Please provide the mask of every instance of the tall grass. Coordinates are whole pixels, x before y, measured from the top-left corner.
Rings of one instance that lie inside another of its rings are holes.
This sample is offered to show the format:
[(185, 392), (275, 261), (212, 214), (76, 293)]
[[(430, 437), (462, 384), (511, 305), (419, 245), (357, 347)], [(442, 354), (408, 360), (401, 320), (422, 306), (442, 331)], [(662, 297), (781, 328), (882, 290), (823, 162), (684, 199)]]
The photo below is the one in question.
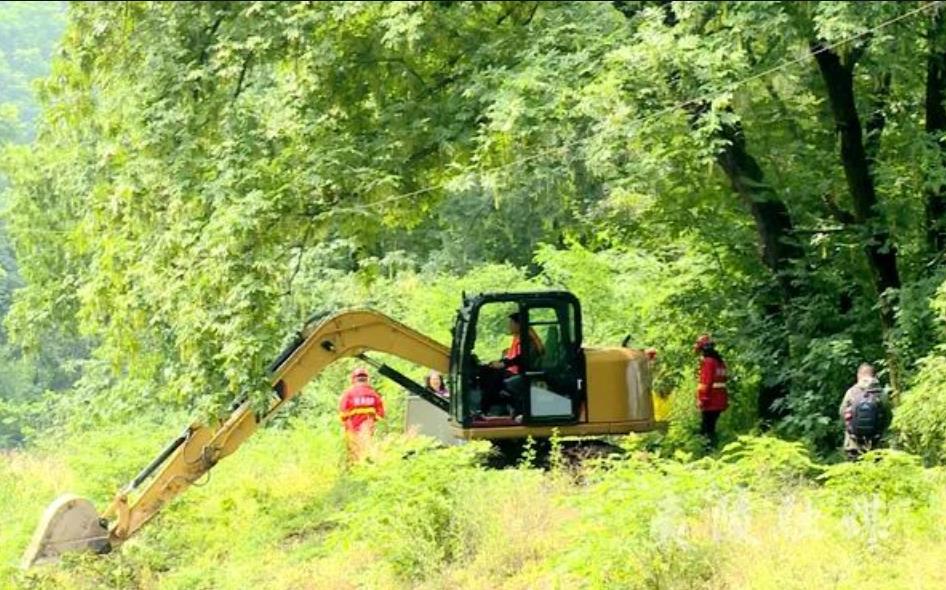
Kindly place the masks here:
[(337, 431), (295, 420), (266, 431), (216, 468), (207, 484), (189, 491), (112, 556), (70, 558), (60, 565), (21, 573), (14, 566), (44, 505), (60, 491), (72, 488), (102, 500), (130, 474), (118, 474), (113, 450), (143, 436), (131, 427), (86, 436), (79, 447), (63, 444), (57, 448), (0, 457), (0, 586), (5, 588), (126, 589), (508, 588), (946, 588), (946, 479), (939, 470), (924, 469), (914, 457), (896, 452), (877, 452), (860, 464), (827, 466), (813, 462), (802, 446), (767, 438), (742, 438), (714, 458), (661, 457), (628, 440), (629, 455), (581, 470), (483, 469), (483, 445), (438, 449), (425, 440), (394, 435), (381, 440), (370, 462), (346, 470)]

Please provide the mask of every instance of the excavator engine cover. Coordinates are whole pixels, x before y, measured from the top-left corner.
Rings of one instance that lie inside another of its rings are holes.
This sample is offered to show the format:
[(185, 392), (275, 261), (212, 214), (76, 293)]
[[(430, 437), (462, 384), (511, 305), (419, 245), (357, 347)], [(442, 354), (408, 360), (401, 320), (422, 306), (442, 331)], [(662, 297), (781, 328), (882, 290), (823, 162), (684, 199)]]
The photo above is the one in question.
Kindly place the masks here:
[(36, 565), (58, 561), (64, 552), (79, 551), (98, 553), (106, 553), (110, 549), (108, 531), (94, 506), (89, 500), (73, 495), (64, 495), (55, 500), (46, 510), (35, 534), (22, 559), (23, 569)]

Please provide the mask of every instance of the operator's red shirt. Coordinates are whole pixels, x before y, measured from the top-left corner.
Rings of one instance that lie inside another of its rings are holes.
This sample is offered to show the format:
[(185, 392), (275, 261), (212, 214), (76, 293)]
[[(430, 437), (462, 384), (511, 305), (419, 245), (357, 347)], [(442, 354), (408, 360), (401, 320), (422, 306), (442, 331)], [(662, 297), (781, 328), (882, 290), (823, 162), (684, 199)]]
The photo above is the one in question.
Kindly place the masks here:
[(339, 404), (340, 417), (347, 432), (359, 432), (366, 428), (373, 429), (376, 420), (385, 417), (384, 405), (381, 397), (372, 387), (366, 384), (357, 384), (348, 389), (341, 397)]
[(723, 411), (728, 407), (727, 376), (725, 363), (714, 358), (708, 356), (703, 358), (700, 370), (697, 398), (698, 406), (701, 411)]
[[(523, 366), (522, 345), (519, 335), (513, 335), (510, 343), (510, 347), (506, 350), (503, 356), (503, 363), (507, 372), (512, 375), (517, 375), (522, 372)], [(532, 352), (540, 356), (544, 354), (544, 346), (541, 340), (535, 332), (530, 328), (529, 332), (531, 340)]]
[(504, 355), (505, 365), (507, 372), (513, 375), (516, 375), (520, 373), (521, 369), (520, 365), (522, 352), (520, 339), (518, 335), (513, 336), (509, 347)]

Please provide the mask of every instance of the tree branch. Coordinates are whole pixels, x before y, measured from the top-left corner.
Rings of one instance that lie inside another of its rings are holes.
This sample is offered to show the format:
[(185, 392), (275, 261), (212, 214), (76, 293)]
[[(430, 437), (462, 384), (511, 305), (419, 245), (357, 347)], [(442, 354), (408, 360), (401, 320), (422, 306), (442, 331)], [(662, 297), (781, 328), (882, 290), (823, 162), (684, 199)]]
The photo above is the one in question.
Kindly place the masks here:
[(399, 65), (412, 76), (419, 81), (424, 88), (428, 87), (427, 81), (411, 66), (403, 58), (397, 57), (390, 58), (373, 58), (360, 60), (356, 62), (362, 65), (385, 64), (395, 64)]
[(539, 1), (534, 2), (531, 10), (526, 18), (520, 23), (521, 26), (525, 26), (530, 25), (533, 20), (535, 16), (540, 5)]
[(876, 159), (879, 152), (881, 136), (886, 125), (886, 110), (891, 84), (891, 74), (886, 71), (877, 82), (876, 89), (873, 99), (873, 109), (865, 123), (865, 150), (868, 162), (873, 167), (876, 163)]
[[(946, 20), (941, 11), (935, 11), (928, 30), (928, 44), (926, 89), (925, 96), (925, 130), (938, 152), (938, 163), (940, 167), (946, 166), (946, 145), (943, 137), (946, 132), (946, 68)], [(941, 253), (946, 252), (946, 186), (926, 181), (925, 200), (926, 232), (928, 249), (935, 259), (939, 259)]]
[(515, 4), (511, 4), (497, 19), (494, 25), (498, 26), (502, 24), (506, 19), (512, 15), (515, 10), (516, 6)]
[(849, 233), (855, 231), (855, 229), (850, 227), (830, 227), (828, 228), (796, 228), (791, 230), (791, 234), (804, 235), (828, 234), (837, 233)]
[(206, 32), (206, 42), (201, 50), (198, 61), (199, 64), (204, 65), (209, 55), (209, 50), (212, 44), (211, 42), (215, 36), (222, 23), (224, 17), (220, 13)]
[(837, 203), (833, 195), (829, 193), (825, 193), (822, 197), (822, 202), (825, 206), (828, 212), (839, 222), (846, 225), (851, 225), (856, 223), (854, 216), (849, 212), (840, 207)]
[[(201, 66), (205, 65), (209, 56), (210, 47), (216, 34), (224, 19), (224, 15), (219, 12), (217, 17), (212, 23), (205, 33), (205, 41), (198, 56), (198, 64)], [(195, 85), (192, 95), (195, 101), (199, 99), (200, 95), (200, 86), (198, 81)]]
[(298, 246), (298, 253), (293, 270), (288, 280), (286, 292), (283, 295), (287, 297), (291, 295), (294, 282), (301, 269), (302, 261), (315, 224), (311, 223), (307, 225), (303, 238)]
[(865, 238), (862, 244), (871, 272), (873, 285), (878, 296), (881, 328), (885, 342), (886, 355), (891, 374), (891, 383), (895, 391), (901, 391), (899, 358), (891, 340), (896, 323), (897, 294), (901, 286), (898, 264), (898, 252), (886, 223), (879, 209), (871, 158), (866, 147), (855, 98), (854, 73), (855, 59), (845, 64), (833, 50), (826, 47), (822, 41), (812, 41), (810, 47), (822, 76), (837, 131), (840, 147), (840, 159), (852, 201), (854, 220), (865, 228)]
[(244, 80), (253, 56), (252, 51), (245, 56), (237, 82), (237, 84), (232, 97), (232, 101), (235, 101), (239, 96), (243, 89)]

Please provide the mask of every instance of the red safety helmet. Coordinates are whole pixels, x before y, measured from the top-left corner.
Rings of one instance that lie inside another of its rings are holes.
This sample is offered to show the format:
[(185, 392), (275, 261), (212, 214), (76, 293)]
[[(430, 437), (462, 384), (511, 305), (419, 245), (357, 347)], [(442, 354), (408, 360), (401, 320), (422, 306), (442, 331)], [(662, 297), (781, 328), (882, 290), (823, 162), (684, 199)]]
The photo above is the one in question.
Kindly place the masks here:
[(358, 367), (351, 372), (350, 378), (353, 383), (360, 377), (368, 378), (369, 374), (367, 370), (363, 367)]
[(694, 344), (694, 351), (698, 352), (709, 346), (713, 346), (714, 342), (709, 334), (701, 334)]

